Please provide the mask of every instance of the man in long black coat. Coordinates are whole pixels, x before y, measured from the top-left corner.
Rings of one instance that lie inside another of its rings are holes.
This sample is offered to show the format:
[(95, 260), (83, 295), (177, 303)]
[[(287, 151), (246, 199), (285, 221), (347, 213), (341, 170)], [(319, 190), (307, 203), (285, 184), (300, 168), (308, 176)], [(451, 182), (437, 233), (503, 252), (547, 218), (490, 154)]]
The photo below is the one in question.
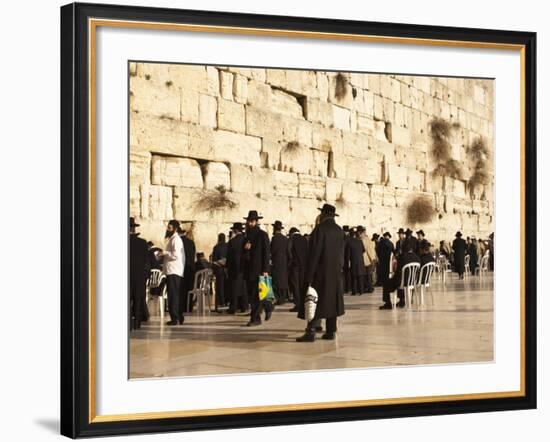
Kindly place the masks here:
[[(344, 262), (343, 272), (344, 284), (344, 293), (350, 292), (352, 288), (352, 284), (351, 273), (350, 269), (346, 262)], [(349, 226), (345, 225), (342, 227), (344, 235), (344, 250), (351, 237), (351, 231)]]
[(460, 279), (464, 278), (465, 265), (464, 260), (467, 247), (466, 241), (462, 237), (462, 233), (458, 231), (455, 235), (455, 238), (452, 244), (452, 248), (454, 253), (454, 269), (458, 274)]
[(404, 291), (397, 288), (401, 285), (402, 270), (405, 265), (415, 262), (420, 264), (420, 259), (412, 249), (414, 243), (405, 241), (402, 244), (402, 253), (397, 258), (397, 267), (394, 275), (385, 282), (383, 288), (383, 305), (379, 307), (381, 310), (392, 309), (392, 306), (390, 298), (390, 293), (396, 290), (398, 290), (398, 294), (399, 302), (397, 303), (397, 307), (401, 308), (405, 306)]
[(406, 238), (406, 234), (404, 229), (400, 228), (397, 233), (398, 235), (398, 240), (396, 241), (395, 248), (394, 252), (396, 256), (399, 256), (402, 252), (403, 244)]
[(225, 293), (226, 277), (226, 272), (225, 267), (227, 255), (227, 244), (225, 240), (225, 233), (218, 233), (218, 243), (213, 247), (212, 254), (213, 269), (215, 277), (216, 307), (227, 305), (228, 300)]
[(258, 215), (257, 211), (251, 210), (246, 218), (246, 227), (245, 240), (243, 248), (244, 252), (244, 277), (251, 306), (251, 316), (247, 326), (256, 326), (261, 324), (261, 314), (263, 309), (265, 312), (265, 321), (269, 320), (273, 310), (273, 305), (269, 300), (259, 300), (259, 276), (268, 276), (269, 272), (270, 258), (270, 245), (269, 238), (266, 232), (259, 228), (258, 221), (264, 217)]
[[(424, 265), (435, 261), (434, 256), (430, 252), (431, 244), (427, 240), (423, 239), (423, 240), (419, 241), (418, 247), (420, 260), (421, 270)], [(418, 282), (423, 284), (426, 283), (426, 274), (423, 275), (423, 280)], [(418, 277), (420, 279), (420, 273)]]
[[(314, 228), (309, 239), (309, 246), (306, 276), (306, 285), (316, 290), (318, 298), (314, 319), (307, 324), (305, 334), (297, 339), (298, 342), (313, 342), (315, 338), (315, 331), (319, 328), (321, 319), (326, 319), (326, 331), (322, 338), (329, 340), (334, 339), (337, 328), (337, 317), (344, 314), (343, 281), (342, 272), (344, 257), (344, 237), (343, 230), (336, 224), (335, 219), (336, 214), (334, 206), (325, 203), (321, 209), (319, 224)], [(305, 320), (305, 306), (302, 301), (298, 317)]]
[(243, 263), (244, 243), (245, 239), (242, 233), (244, 227), (242, 223), (238, 222), (233, 224), (231, 230), (233, 234), (227, 245), (227, 259), (226, 263), (227, 273), (231, 296), (228, 314), (235, 314), (238, 308), (243, 313), (248, 309), (248, 299), (243, 276)]
[(478, 255), (477, 240), (473, 236), (467, 244), (467, 252), (470, 257), (469, 267), (472, 275), (475, 275), (476, 269), (478, 265), (479, 256)]
[(390, 270), (390, 262), (392, 255), (394, 251), (394, 246), (391, 240), (391, 234), (387, 231), (380, 239), (378, 243), (377, 252), (379, 259), (378, 265), (379, 267), (379, 278), (378, 285), (383, 286), (384, 282), (389, 278)]
[[(196, 249), (194, 241), (189, 238), (186, 230), (181, 229), (179, 232), (184, 248), (185, 258), (185, 262), (182, 282), (180, 286), (180, 300), (179, 304), (180, 316), (181, 318), (187, 309), (189, 291), (193, 289), (195, 270), (195, 261)], [(193, 309), (192, 303), (189, 308), (190, 313)]]
[(359, 237), (359, 232), (354, 230), (350, 236), (349, 240), (345, 243), (344, 267), (348, 267), (350, 271), (352, 284), (352, 295), (360, 295), (364, 292), (363, 282), (366, 271), (363, 254), (364, 254), (365, 250), (363, 243)]
[(277, 305), (284, 304), (288, 298), (289, 282), (288, 269), (289, 253), (288, 238), (281, 233), (284, 227), (281, 221), (276, 221), (272, 225), (274, 231), (270, 246), (272, 267), (272, 278), (273, 288)]
[(150, 272), (150, 263), (148, 246), (146, 241), (138, 236), (135, 229), (140, 225), (135, 222), (134, 217), (130, 217), (129, 259), (130, 285), (130, 303), (131, 307), (130, 324), (130, 329), (139, 329), (142, 321), (147, 320), (148, 316), (146, 301), (146, 282)]
[(305, 294), (305, 273), (307, 260), (308, 246), (308, 242), (306, 238), (300, 234), (300, 231), (294, 227), (289, 230), (289, 287), (291, 294), (292, 292), (294, 307), (289, 311), (293, 312), (297, 312)]

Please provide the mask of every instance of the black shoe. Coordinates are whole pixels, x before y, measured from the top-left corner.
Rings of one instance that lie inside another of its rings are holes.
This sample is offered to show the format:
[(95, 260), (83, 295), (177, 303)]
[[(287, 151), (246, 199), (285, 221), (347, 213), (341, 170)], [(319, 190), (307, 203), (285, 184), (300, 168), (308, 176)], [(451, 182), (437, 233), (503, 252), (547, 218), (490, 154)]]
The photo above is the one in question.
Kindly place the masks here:
[(335, 338), (335, 332), (327, 332), (323, 334), (321, 338), (325, 340), (334, 340)]
[(259, 321), (249, 321), (246, 325), (249, 327), (257, 326), (261, 325), (261, 322)]
[(306, 331), (306, 333), (300, 337), (296, 338), (296, 342), (314, 342), (315, 340), (315, 333), (309, 332)]
[(395, 305), (399, 308), (404, 308), (406, 306), (405, 302), (401, 301), (399, 302)]
[(170, 326), (174, 326), (178, 324), (178, 322), (176, 321), (169, 321), (165, 323), (167, 324), (166, 325)]
[(322, 332), (323, 330), (322, 326), (316, 326), (315, 328), (314, 326), (314, 331), (317, 332)]
[(267, 321), (271, 318), (272, 314), (272, 313), (274, 309), (270, 309), (272, 310), (266, 310), (265, 313), (265, 321)]
[(366, 293), (369, 294), (374, 292), (374, 288), (371, 288), (367, 289)]
[(184, 323), (185, 319), (185, 318), (182, 314), (178, 320), (179, 325), (182, 325)]
[(383, 305), (378, 308), (381, 310), (392, 309), (392, 304), (390, 303), (384, 303)]
[(298, 307), (294, 306), (296, 307), (293, 307), (293, 308), (288, 311), (290, 312), (297, 312), (299, 311)]

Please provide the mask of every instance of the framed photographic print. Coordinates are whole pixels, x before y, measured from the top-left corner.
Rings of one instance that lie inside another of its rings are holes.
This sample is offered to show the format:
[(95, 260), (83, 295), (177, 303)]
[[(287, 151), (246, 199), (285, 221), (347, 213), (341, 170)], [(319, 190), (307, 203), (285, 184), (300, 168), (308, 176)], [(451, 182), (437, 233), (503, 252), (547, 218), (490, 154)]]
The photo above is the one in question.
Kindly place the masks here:
[(72, 4), (61, 7), (61, 270), (61, 434), (71, 437), (259, 426), (536, 408), (536, 211), (535, 68), (536, 38), (535, 33), (89, 4)]

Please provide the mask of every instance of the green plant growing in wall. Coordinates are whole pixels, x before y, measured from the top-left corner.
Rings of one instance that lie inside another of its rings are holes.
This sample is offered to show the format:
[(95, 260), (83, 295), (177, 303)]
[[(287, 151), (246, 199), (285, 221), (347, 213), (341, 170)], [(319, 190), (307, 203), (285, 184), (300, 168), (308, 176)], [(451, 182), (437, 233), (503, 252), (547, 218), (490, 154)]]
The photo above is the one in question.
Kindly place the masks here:
[(238, 203), (233, 200), (228, 194), (228, 191), (224, 185), (217, 185), (214, 190), (207, 191), (203, 191), (199, 197), (195, 202), (195, 205), (198, 209), (212, 212), (217, 210), (230, 209), (237, 207)]

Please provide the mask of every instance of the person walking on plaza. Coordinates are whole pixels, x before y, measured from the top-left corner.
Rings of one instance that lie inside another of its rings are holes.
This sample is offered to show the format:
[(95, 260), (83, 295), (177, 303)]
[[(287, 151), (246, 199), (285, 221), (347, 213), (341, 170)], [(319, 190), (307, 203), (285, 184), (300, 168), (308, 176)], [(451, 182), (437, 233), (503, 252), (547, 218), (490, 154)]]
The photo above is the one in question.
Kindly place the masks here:
[(345, 245), (344, 266), (344, 268), (349, 268), (351, 277), (351, 291), (352, 296), (357, 295), (362, 295), (364, 290), (363, 283), (366, 272), (365, 269), (365, 263), (363, 257), (365, 251), (362, 240), (359, 237), (358, 229), (351, 229), (350, 237)]
[(170, 320), (166, 325), (173, 326), (184, 323), (184, 317), (180, 305), (180, 301), (182, 276), (184, 272), (185, 258), (183, 243), (178, 233), (179, 223), (177, 220), (170, 220), (167, 225), (167, 229), (165, 233), (166, 242), (164, 250), (162, 253), (163, 259), (163, 272), (166, 276), (166, 281), (168, 301), (168, 307), (170, 316)]
[(219, 233), (217, 244), (213, 247), (212, 254), (212, 261), (215, 280), (216, 304), (217, 307), (226, 305), (228, 300), (225, 293), (226, 278), (226, 274), (227, 244), (225, 240), (225, 233)]
[(454, 257), (454, 266), (455, 272), (457, 272), (459, 276), (459, 279), (463, 279), (465, 270), (465, 257), (467, 246), (466, 241), (462, 238), (462, 234), (459, 230), (455, 235), (455, 238), (452, 244), (452, 248)]
[(383, 286), (383, 305), (379, 307), (381, 310), (392, 309), (392, 306), (390, 297), (390, 293), (396, 290), (398, 291), (398, 296), (399, 302), (397, 303), (397, 307), (401, 308), (405, 306), (404, 291), (398, 289), (401, 283), (402, 271), (403, 267), (408, 264), (413, 262), (420, 263), (420, 259), (413, 250), (414, 243), (405, 241), (402, 246), (402, 253), (397, 258), (397, 267), (394, 275), (385, 282)]
[[(322, 338), (328, 340), (334, 339), (337, 328), (337, 317), (344, 315), (343, 280), (342, 275), (344, 247), (344, 236), (343, 231), (335, 222), (336, 211), (334, 206), (325, 203), (321, 209), (319, 224), (315, 227), (310, 236), (306, 275), (306, 287), (310, 286), (319, 294), (313, 321), (308, 321), (304, 335), (296, 339), (299, 342), (313, 342), (315, 338), (315, 332), (320, 329), (320, 319), (326, 319), (326, 330)], [(305, 304), (302, 300), (298, 317), (305, 320)]]
[(135, 228), (140, 226), (135, 221), (134, 217), (130, 217), (129, 224), (129, 228), (130, 236), (129, 240), (130, 300), (130, 329), (139, 329), (142, 321), (148, 320), (148, 312), (146, 302), (146, 282), (150, 272), (150, 259), (148, 245), (146, 241), (138, 236)]
[(281, 233), (284, 227), (281, 221), (276, 221), (272, 224), (273, 230), (273, 235), (270, 246), (272, 267), (272, 280), (273, 288), (277, 305), (284, 304), (288, 299), (289, 282), (288, 281), (288, 269), (289, 253), (288, 238)]
[(305, 274), (308, 246), (308, 242), (306, 238), (300, 234), (300, 232), (297, 228), (292, 227), (289, 232), (289, 287), (292, 295), (294, 306), (290, 311), (293, 312), (298, 312), (301, 301), (305, 293)]
[(238, 308), (243, 314), (248, 309), (248, 299), (244, 284), (243, 273), (244, 234), (242, 234), (244, 226), (239, 222), (235, 222), (231, 228), (233, 234), (227, 245), (227, 259), (226, 266), (231, 296), (228, 314), (235, 314)]
[(373, 280), (372, 276), (377, 263), (378, 259), (375, 248), (375, 242), (369, 238), (364, 227), (362, 226), (358, 226), (357, 229), (364, 248), (363, 258), (365, 267), (364, 289), (366, 293), (372, 293), (374, 290), (373, 284)]
[(475, 275), (478, 264), (479, 259), (477, 243), (476, 239), (473, 235), (467, 243), (467, 253), (470, 257), (470, 271), (472, 275)]
[(379, 278), (376, 285), (382, 286), (389, 277), (391, 269), (391, 262), (392, 256), (394, 252), (394, 245), (391, 239), (391, 235), (389, 232), (385, 232), (380, 240), (379, 239), (378, 247), (379, 263), (378, 261), (379, 274)]
[(258, 221), (264, 217), (259, 216), (256, 210), (250, 210), (246, 219), (246, 229), (244, 245), (244, 277), (251, 306), (251, 311), (250, 320), (247, 325), (250, 326), (257, 326), (261, 324), (261, 314), (263, 309), (265, 312), (265, 321), (269, 320), (274, 309), (273, 304), (269, 301), (259, 299), (259, 276), (268, 276), (269, 272), (270, 258), (270, 245), (269, 238), (266, 232), (259, 228)]
[[(185, 255), (184, 264), (183, 278), (180, 285), (179, 316), (183, 319), (183, 313), (187, 311), (189, 291), (193, 289), (194, 282), (196, 247), (194, 241), (191, 239), (188, 231), (184, 230), (180, 227), (179, 232), (180, 238), (182, 241)], [(191, 303), (189, 307), (189, 312), (193, 311), (193, 304)]]

